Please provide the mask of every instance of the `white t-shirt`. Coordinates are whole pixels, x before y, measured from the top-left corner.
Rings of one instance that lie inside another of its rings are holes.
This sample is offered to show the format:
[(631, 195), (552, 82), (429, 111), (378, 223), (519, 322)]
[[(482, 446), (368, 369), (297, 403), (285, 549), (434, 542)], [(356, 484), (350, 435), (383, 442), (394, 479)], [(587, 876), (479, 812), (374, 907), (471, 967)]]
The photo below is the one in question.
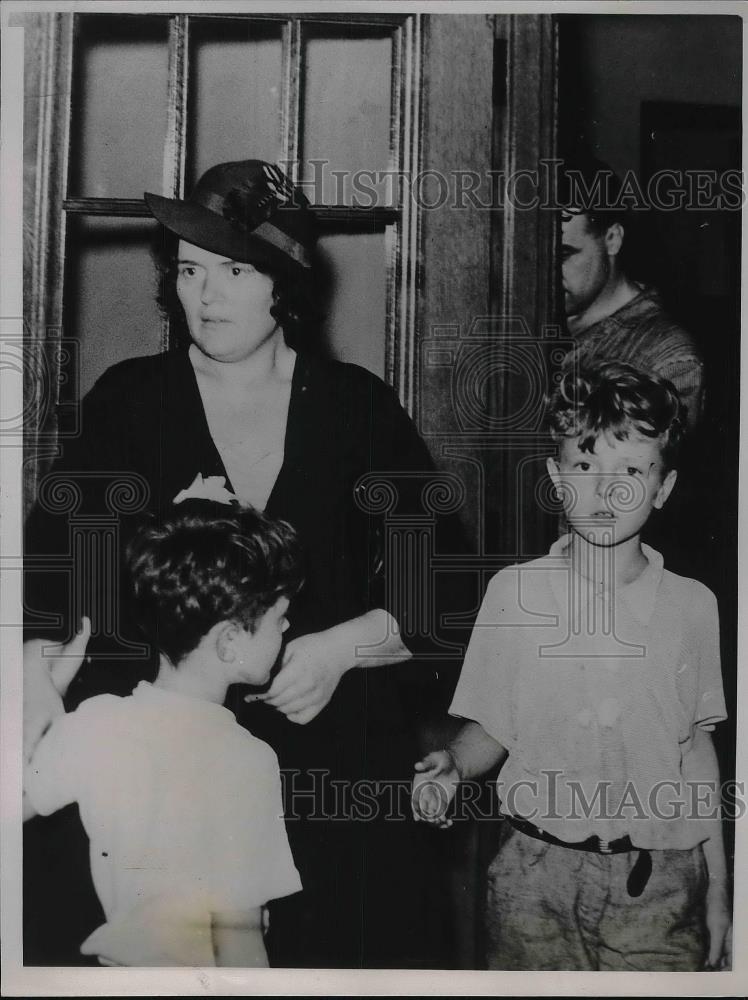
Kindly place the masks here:
[(718, 615), (715, 596), (701, 583), (665, 571), (661, 556), (648, 546), (642, 546), (649, 565), (638, 579), (613, 591), (596, 591), (572, 570), (566, 551), (568, 535), (556, 542), (548, 556), (501, 571), (490, 581), (473, 632), (450, 712), (477, 722), (510, 753), (497, 779), (503, 813), (524, 818), (566, 842), (582, 841), (593, 834), (608, 842), (628, 834), (636, 847), (690, 849), (708, 836), (690, 788), (682, 780), (681, 764), (697, 726), (707, 730), (726, 717), (720, 666)]
[(57, 719), (38, 746), (27, 769), (25, 789), (35, 810), (45, 815), (76, 801), (89, 838), (92, 879), (108, 921), (81, 948), (87, 953), (105, 954), (106, 932), (131, 934), (132, 914), (145, 925), (166, 926), (168, 912), (176, 919), (181, 912), (188, 931), (158, 945), (147, 934), (125, 964), (184, 964), (213, 964), (210, 942), (210, 913), (222, 910), (248, 910), (302, 889), (285, 830), (277, 757), (271, 748), (238, 725), (233, 714), (223, 706), (141, 683), (129, 698), (102, 695), (83, 702), (76, 711)]

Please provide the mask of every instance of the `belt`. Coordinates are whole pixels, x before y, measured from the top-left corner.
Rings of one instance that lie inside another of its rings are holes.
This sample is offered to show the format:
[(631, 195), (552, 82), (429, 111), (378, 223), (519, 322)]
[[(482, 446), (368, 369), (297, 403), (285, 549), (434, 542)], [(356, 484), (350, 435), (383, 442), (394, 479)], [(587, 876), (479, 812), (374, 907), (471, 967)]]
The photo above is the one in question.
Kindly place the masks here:
[(628, 835), (611, 841), (602, 840), (596, 835), (590, 836), (586, 840), (577, 842), (568, 842), (555, 837), (526, 820), (511, 816), (505, 817), (513, 827), (527, 836), (564, 848), (602, 854), (615, 854), (638, 851), (638, 856), (629, 874), (627, 881), (627, 891), (630, 897), (638, 897), (644, 890), (652, 871), (651, 855), (648, 850), (634, 847)]

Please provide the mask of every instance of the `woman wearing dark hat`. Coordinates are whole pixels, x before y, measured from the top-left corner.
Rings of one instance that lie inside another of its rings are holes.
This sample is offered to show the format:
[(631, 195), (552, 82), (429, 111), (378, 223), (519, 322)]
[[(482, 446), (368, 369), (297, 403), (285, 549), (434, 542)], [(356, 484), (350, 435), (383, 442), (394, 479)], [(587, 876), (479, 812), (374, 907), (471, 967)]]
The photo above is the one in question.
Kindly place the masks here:
[[(273, 165), (253, 160), (217, 165), (204, 174), (186, 201), (145, 194), (150, 211), (165, 226), (164, 249), (174, 251), (166, 277), (165, 299), (175, 289), (189, 336), (188, 347), (124, 362), (107, 371), (82, 403), (82, 436), (70, 444), (55, 471), (90, 470), (135, 473), (148, 486), (147, 508), (158, 515), (195, 481), (221, 483), (238, 498), (294, 525), (306, 551), (306, 584), (289, 611), (289, 641), (269, 690), (257, 694), (237, 689), (230, 705), (240, 722), (275, 748), (284, 775), (287, 828), (304, 891), (271, 907), (268, 949), (272, 964), (284, 966), (381, 967), (434, 966), (440, 959), (425, 943), (439, 943), (428, 882), (431, 839), (408, 819), (407, 787), (399, 788), (418, 752), (414, 740), (414, 704), (422, 712), (433, 672), (421, 664), (403, 665), (413, 654), (399, 636), (398, 609), (388, 604), (382, 522), (361, 499), (362, 477), (376, 471), (404, 479), (433, 470), (426, 448), (392, 392), (376, 377), (356, 366), (320, 360), (303, 348), (314, 239), (313, 217), (306, 200)], [(102, 690), (126, 693), (143, 671), (110, 654), (82, 671), (68, 693), (72, 704)], [(66, 535), (59, 517), (38, 505), (29, 522), (30, 551), (51, 553)], [(30, 586), (27, 605), (51, 610), (49, 587), (42, 596)], [(122, 636), (133, 636), (123, 608)], [(92, 510), (99, 503), (86, 484)], [(402, 513), (412, 502), (405, 488)]]

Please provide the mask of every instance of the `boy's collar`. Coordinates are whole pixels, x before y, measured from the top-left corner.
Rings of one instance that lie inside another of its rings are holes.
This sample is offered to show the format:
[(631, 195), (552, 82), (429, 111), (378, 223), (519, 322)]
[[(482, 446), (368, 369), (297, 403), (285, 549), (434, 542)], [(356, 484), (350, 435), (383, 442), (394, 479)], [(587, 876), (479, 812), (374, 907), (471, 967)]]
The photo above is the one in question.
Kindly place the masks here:
[(621, 589), (621, 593), (627, 602), (632, 614), (643, 624), (648, 624), (653, 614), (656, 595), (663, 577), (664, 569), (664, 561), (661, 554), (646, 544), (642, 544), (642, 551), (649, 564), (639, 577)]
[(181, 690), (163, 688), (146, 681), (141, 681), (133, 691), (133, 697), (140, 701), (168, 704), (171, 710), (175, 710), (185, 713), (202, 716), (213, 715), (217, 718), (225, 718), (232, 722), (236, 721), (234, 714), (224, 706)]
[[(661, 554), (642, 542), (641, 550), (649, 564), (636, 579), (617, 588), (616, 595), (623, 598), (634, 617), (643, 625), (647, 625), (651, 618), (654, 608), (656, 594), (661, 582), (664, 570), (664, 561)], [(562, 536), (550, 547), (549, 556), (568, 561), (567, 551), (573, 536), (569, 533)], [(551, 573), (551, 583), (561, 604), (565, 607), (566, 595), (558, 592), (561, 583), (557, 573)], [(571, 568), (569, 563), (569, 573)]]

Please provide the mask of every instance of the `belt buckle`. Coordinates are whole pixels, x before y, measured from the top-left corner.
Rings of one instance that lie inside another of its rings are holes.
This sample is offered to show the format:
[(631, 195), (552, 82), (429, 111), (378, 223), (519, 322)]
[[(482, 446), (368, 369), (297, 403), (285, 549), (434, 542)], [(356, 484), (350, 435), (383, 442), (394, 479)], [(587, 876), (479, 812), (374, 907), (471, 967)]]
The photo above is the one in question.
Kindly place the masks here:
[(599, 849), (600, 853), (607, 854), (613, 853), (609, 841), (601, 838), (598, 836)]

